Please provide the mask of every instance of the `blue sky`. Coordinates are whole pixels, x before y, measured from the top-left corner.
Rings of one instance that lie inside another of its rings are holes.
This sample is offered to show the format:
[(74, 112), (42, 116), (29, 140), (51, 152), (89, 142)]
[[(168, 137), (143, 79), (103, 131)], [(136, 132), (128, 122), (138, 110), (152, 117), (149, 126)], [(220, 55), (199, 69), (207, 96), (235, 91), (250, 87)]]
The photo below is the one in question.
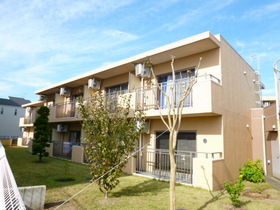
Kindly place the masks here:
[(272, 65), (280, 56), (280, 30), (279, 26), (280, 14), (280, 2), (276, 0), (263, 1), (239, 0), (209, 0), (205, 1), (169, 0), (154, 1), (150, 0), (58, 0), (0, 0), (0, 98), (11, 96), (23, 97), (32, 101), (37, 101), (37, 96), (33, 93), (37, 90), (47, 86), (126, 58), (209, 30), (214, 34), (221, 34), (253, 68), (257, 68), (257, 61), (249, 58), (257, 53), (260, 57), (262, 80), (266, 87), (262, 95), (274, 95), (274, 82)]

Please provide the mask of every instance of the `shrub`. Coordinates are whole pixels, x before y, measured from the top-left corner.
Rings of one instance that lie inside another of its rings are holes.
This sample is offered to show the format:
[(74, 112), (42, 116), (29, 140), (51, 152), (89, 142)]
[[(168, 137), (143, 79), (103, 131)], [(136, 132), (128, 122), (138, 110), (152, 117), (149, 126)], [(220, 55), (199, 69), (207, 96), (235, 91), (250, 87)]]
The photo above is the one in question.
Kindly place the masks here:
[(224, 187), (226, 191), (227, 191), (230, 196), (231, 197), (229, 197), (232, 202), (235, 206), (240, 206), (240, 202), (239, 199), (238, 199), (244, 187), (243, 181), (240, 177), (237, 182), (236, 183), (236, 184), (231, 183), (233, 182), (226, 183), (228, 182), (224, 182)]
[(258, 159), (254, 161), (248, 160), (247, 162), (241, 170), (240, 168), (240, 174), (243, 180), (244, 180), (256, 183), (263, 182), (265, 181), (265, 179), (263, 167), (261, 164), (261, 160)]

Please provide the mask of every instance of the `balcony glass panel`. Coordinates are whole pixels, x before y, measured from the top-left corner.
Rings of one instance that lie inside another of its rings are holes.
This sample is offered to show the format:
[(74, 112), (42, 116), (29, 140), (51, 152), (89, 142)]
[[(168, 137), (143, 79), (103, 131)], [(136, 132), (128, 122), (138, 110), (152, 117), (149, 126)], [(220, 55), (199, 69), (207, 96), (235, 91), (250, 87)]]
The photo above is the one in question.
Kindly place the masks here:
[(68, 102), (66, 103), (56, 104), (56, 118), (73, 117), (75, 117), (76, 109), (76, 102)]

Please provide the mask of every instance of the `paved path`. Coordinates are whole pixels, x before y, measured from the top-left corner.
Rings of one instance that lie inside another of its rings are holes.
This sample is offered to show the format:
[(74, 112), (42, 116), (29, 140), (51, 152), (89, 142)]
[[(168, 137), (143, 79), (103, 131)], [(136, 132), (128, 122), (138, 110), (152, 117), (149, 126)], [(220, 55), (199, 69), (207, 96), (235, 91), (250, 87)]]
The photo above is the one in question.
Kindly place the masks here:
[(266, 182), (275, 188), (279, 190), (280, 190), (280, 180), (276, 178), (272, 177), (266, 177)]

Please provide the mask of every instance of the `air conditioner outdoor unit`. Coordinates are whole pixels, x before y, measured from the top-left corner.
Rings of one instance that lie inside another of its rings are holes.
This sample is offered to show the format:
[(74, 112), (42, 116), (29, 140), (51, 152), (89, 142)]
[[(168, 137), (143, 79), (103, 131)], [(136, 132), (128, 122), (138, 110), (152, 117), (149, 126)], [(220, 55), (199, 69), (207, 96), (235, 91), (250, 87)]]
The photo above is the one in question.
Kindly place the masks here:
[(135, 67), (135, 75), (138, 76), (142, 77), (143, 78), (150, 78), (151, 74), (151, 70), (150, 68), (146, 68), (143, 64), (136, 64)]
[(143, 128), (142, 133), (144, 133), (149, 134), (150, 132), (150, 121), (144, 121), (146, 122), (141, 122), (137, 123), (137, 127), (139, 128), (141, 126)]
[(45, 101), (46, 97), (45, 95), (39, 95), (38, 97), (38, 101)]
[(67, 132), (68, 130), (68, 126), (64, 124), (58, 124), (57, 127), (57, 132)]
[(68, 88), (60, 88), (60, 95), (65, 96), (70, 96), (71, 92), (72, 91)]
[(89, 79), (88, 82), (88, 88), (96, 89), (100, 89), (101, 83), (101, 81), (96, 79), (97, 78), (92, 78), (94, 79)]

